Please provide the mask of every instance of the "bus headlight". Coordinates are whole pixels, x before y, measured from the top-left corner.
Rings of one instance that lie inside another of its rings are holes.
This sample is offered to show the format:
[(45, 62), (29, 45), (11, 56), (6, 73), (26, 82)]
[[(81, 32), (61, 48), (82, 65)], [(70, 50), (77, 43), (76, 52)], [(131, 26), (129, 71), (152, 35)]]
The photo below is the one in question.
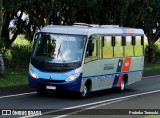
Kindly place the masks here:
[(29, 73), (33, 78), (38, 79), (39, 78), (36, 73), (32, 70), (32, 65), (30, 63), (29, 68)]
[(80, 76), (80, 73), (76, 73), (74, 74), (69, 76), (65, 81), (72, 81), (76, 79), (76, 78)]
[(33, 70), (29, 69), (29, 73), (33, 78), (38, 79), (39, 78), (35, 72)]

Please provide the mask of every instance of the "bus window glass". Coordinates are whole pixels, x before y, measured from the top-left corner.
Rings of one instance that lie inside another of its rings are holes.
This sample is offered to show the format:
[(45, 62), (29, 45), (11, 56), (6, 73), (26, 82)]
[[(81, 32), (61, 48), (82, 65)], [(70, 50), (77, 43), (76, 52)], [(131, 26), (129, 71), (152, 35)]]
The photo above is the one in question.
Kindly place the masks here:
[(98, 58), (98, 36), (94, 36), (91, 40), (88, 41), (87, 50), (86, 51), (85, 58), (85, 62), (87, 62), (95, 60)]
[(103, 58), (109, 58), (113, 57), (113, 53), (112, 40), (112, 36), (105, 36), (103, 42), (104, 40), (103, 45), (103, 50), (102, 48), (103, 54)]
[(114, 53), (114, 57), (123, 57), (123, 51), (122, 40), (122, 36), (115, 36), (115, 42)]
[(141, 45), (141, 36), (136, 36), (135, 38), (136, 44), (134, 50), (135, 48), (135, 56), (142, 56), (143, 54), (143, 45)]
[(122, 46), (122, 36), (115, 36), (115, 46)]
[(132, 40), (132, 36), (126, 36), (126, 41), (125, 52), (125, 56), (133, 56), (133, 49)]
[(136, 45), (141, 45), (141, 36), (137, 36), (135, 37), (136, 41)]

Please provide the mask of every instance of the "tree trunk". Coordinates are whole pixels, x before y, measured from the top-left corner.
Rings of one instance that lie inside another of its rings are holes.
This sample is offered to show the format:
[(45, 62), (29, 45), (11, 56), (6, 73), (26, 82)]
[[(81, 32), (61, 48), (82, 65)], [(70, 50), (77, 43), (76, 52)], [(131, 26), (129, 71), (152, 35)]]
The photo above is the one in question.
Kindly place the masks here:
[[(48, 14), (45, 14), (44, 19), (44, 25), (48, 25), (50, 20), (50, 18), (53, 13), (53, 8), (54, 0), (49, 0), (48, 4), (50, 7), (49, 6), (50, 9), (46, 12), (44, 12)], [(47, 9), (46, 8), (46, 10), (47, 10)]]
[(154, 40), (150, 37), (148, 37), (149, 42), (149, 46), (147, 48), (147, 53), (146, 51), (147, 55), (147, 63), (154, 63), (155, 62), (155, 58), (156, 54), (155, 56), (156, 52), (156, 48), (154, 44)]
[(2, 8), (2, 4), (3, 0), (0, 0), (0, 41), (1, 39), (1, 34), (2, 30), (3, 18)]
[[(21, 20), (23, 13), (23, 12), (22, 10), (19, 16), (18, 18), (17, 16), (17, 20), (16, 31), (14, 33), (12, 38), (8, 37), (10, 36), (9, 31), (9, 27), (8, 29), (11, 20), (12, 20), (15, 15), (16, 14), (9, 12), (11, 11), (7, 11), (5, 12), (4, 13), (4, 20), (2, 32), (2, 35), (5, 40), (5, 49), (9, 49), (9, 48), (15, 40), (20, 33), (20, 32), (22, 29), (21, 25), (20, 27), (22, 21)], [(13, 14), (13, 16), (11, 15), (9, 14)]]

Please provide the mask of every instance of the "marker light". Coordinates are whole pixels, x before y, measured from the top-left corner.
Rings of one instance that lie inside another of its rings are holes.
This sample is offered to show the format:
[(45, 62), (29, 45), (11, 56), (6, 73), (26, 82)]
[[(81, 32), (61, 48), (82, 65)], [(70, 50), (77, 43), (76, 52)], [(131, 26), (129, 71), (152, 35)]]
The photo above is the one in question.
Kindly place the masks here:
[(69, 76), (65, 81), (72, 81), (76, 79), (78, 76), (79, 78), (80, 73), (76, 73), (74, 74)]
[(29, 73), (33, 78), (38, 79), (39, 78), (36, 73), (32, 70), (32, 65), (30, 63), (29, 68)]

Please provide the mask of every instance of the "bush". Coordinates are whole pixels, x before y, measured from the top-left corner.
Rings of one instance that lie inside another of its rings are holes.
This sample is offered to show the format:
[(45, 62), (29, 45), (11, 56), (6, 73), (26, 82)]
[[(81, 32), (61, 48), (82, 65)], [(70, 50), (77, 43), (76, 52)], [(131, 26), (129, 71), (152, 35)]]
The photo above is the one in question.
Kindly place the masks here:
[(12, 67), (13, 68), (28, 68), (29, 63), (31, 55), (32, 45), (29, 41), (25, 39), (23, 35), (19, 35), (15, 41), (12, 45), (9, 50), (8, 50), (4, 53), (4, 57), (5, 67), (8, 68)]
[(24, 67), (28, 66), (30, 60), (31, 54), (31, 46), (14, 46), (9, 49), (11, 50), (8, 50), (5, 54), (4, 58), (6, 67), (15, 67), (13, 68), (18, 67)]
[[(148, 62), (149, 58), (154, 55), (151, 54), (154, 54), (155, 55), (154, 60), (153, 64), (154, 63), (160, 63), (160, 49), (158, 45), (154, 45), (154, 47), (150, 48), (152, 47), (146, 46), (145, 53), (145, 62)], [(156, 53), (154, 53), (150, 51), (149, 53), (149, 47), (150, 49), (151, 50), (155, 52)]]

